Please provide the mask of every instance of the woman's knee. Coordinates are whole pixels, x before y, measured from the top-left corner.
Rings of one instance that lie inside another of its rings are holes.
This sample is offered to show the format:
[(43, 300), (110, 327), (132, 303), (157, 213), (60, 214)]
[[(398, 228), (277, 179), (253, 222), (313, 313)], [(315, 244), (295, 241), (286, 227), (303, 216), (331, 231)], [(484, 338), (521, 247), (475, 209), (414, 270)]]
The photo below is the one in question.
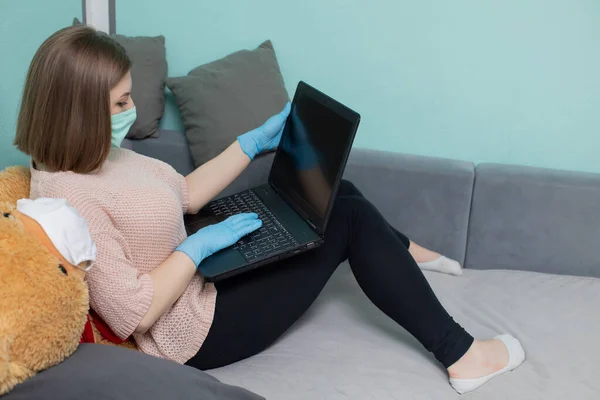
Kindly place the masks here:
[(351, 181), (343, 179), (342, 179), (340, 183), (340, 186), (338, 192), (338, 196), (362, 196), (362, 194)]
[(345, 218), (350, 217), (354, 219), (366, 215), (378, 214), (376, 207), (365, 198), (361, 196), (353, 195), (345, 195), (347, 196), (337, 197), (332, 215), (336, 214)]

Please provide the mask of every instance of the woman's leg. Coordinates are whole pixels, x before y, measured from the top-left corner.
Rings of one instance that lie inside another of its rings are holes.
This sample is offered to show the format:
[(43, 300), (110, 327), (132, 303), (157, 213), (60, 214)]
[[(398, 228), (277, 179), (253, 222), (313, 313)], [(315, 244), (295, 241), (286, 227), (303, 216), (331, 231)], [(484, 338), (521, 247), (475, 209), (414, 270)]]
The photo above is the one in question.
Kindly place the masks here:
[[(351, 182), (346, 180), (342, 180), (338, 191), (337, 198), (344, 197), (357, 196), (364, 197), (363, 193)], [(391, 225), (388, 224), (391, 230), (395, 233), (398, 238), (409, 251), (412, 256), (412, 251), (411, 247), (416, 244), (411, 241), (407, 236), (400, 232), (395, 228)]]
[(361, 196), (342, 195), (337, 198), (325, 237), (325, 243), (319, 248), (261, 269), (222, 282), (217, 285), (218, 294), (214, 321), (208, 336), (199, 352), (187, 364), (202, 369), (216, 368), (249, 357), (267, 348), (309, 308), (339, 264), (347, 259), (361, 288), (377, 307), (416, 337), (447, 368), (466, 354), (474, 339), (449, 316), (440, 303), (402, 241), (372, 204)]
[[(451, 378), (475, 378), (487, 375), (495, 372), (507, 365), (509, 361), (508, 353), (505, 344), (498, 340), (479, 341), (475, 340), (469, 350), (463, 357), (448, 368), (448, 371)], [(460, 266), (456, 261), (448, 259), (442, 260), (444, 265), (437, 265), (432, 268), (425, 266), (421, 263), (432, 264), (428, 261), (440, 260), (440, 254), (427, 249), (411, 241), (403, 234), (390, 225), (391, 229), (405, 246), (418, 264), (423, 269), (429, 269), (458, 275), (460, 271)], [(350, 181), (342, 181), (338, 194), (338, 196), (356, 196), (365, 197)]]
[(402, 240), (406, 237), (389, 225), (385, 219), (373, 205), (361, 195), (341, 197), (351, 205), (350, 210), (351, 216), (347, 216), (348, 229), (351, 233), (346, 244), (348, 260), (354, 275), (360, 287), (367, 296), (378, 308), (408, 331), (447, 368), (455, 363), (466, 353), (473, 342), (473, 338), (451, 318), (439, 302), (421, 271)]
[[(409, 251), (411, 255), (421, 269), (456, 275), (462, 275), (462, 269), (460, 265), (457, 261), (447, 258), (436, 252), (421, 246), (410, 240), (403, 234), (390, 225), (390, 227)], [(342, 181), (338, 196), (359, 196), (364, 197), (362, 193), (350, 182), (346, 181)]]
[[(417, 263), (421, 263), (434, 261), (440, 258), (441, 254), (438, 253), (421, 246), (410, 240), (402, 233), (390, 225), (390, 227), (409, 251), (410, 253)], [(352, 182), (346, 181), (342, 181), (339, 189), (338, 196), (358, 196), (365, 197), (362, 193)]]
[(338, 264), (327, 257), (328, 253), (336, 253), (335, 244), (326, 240), (326, 244), (311, 251), (216, 283), (217, 297), (214, 318), (208, 335), (198, 353), (185, 364), (204, 370), (218, 368), (244, 359), (259, 353), (269, 347), (297, 321), (311, 305), (318, 296)]

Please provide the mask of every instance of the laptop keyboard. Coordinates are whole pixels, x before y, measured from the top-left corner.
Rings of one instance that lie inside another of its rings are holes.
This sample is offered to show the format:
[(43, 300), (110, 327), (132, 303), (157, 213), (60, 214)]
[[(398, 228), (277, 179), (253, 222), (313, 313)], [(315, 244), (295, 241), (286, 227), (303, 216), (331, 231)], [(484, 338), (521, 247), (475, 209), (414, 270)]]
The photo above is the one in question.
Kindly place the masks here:
[(227, 217), (240, 213), (255, 212), (263, 222), (262, 227), (239, 240), (233, 247), (237, 249), (242, 253), (248, 262), (255, 261), (267, 257), (272, 254), (295, 247), (298, 243), (269, 210), (258, 196), (251, 189), (228, 197), (216, 200), (210, 203), (209, 206), (215, 215)]

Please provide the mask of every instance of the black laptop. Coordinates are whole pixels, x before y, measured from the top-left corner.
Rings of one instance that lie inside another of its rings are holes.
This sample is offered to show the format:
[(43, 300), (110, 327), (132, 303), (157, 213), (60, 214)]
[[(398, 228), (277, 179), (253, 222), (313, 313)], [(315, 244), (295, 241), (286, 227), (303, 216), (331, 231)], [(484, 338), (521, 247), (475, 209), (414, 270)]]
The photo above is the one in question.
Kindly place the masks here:
[(267, 184), (226, 197), (212, 201), (197, 214), (186, 216), (186, 227), (189, 235), (204, 227), (222, 221), (235, 213), (256, 212), (263, 223), (260, 229), (244, 237), (233, 246), (216, 253), (202, 261), (199, 266), (200, 273), (209, 281), (218, 281), (318, 247), (322, 244), (325, 230), (360, 120), (359, 114), (305, 83), (299, 82), (293, 101), (291, 113), (286, 122), (279, 147), (274, 158)]

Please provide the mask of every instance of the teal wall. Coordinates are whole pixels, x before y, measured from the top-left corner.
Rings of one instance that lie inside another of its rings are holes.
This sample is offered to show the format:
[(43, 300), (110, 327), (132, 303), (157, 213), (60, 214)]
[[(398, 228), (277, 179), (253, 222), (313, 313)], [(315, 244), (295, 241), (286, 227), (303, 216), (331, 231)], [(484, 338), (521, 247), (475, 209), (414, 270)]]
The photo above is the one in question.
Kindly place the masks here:
[(28, 158), (14, 148), (12, 144), (14, 138), (18, 108), (22, 90), (28, 67), (35, 52), (46, 38), (58, 29), (69, 25), (74, 17), (82, 18), (82, 5), (81, 0), (62, 0), (58, 1), (38, 0), (0, 0), (0, 170), (9, 165), (24, 164), (28, 162)]
[[(290, 95), (299, 79), (304, 79), (361, 112), (363, 118), (356, 146), (485, 162), (491, 161), (600, 172), (597, 154), (600, 148), (600, 5), (597, 0), (506, 0), (502, 2), (467, 0), (456, 2), (437, 0), (416, 1), (312, 0), (295, 1), (275, 0), (236, 1), (156, 0), (117, 0), (117, 31), (131, 35), (166, 35), (170, 76), (182, 75), (195, 66), (215, 59), (241, 48), (252, 48), (268, 37), (273, 40)], [(19, 98), (28, 65), (35, 50), (47, 36), (81, 14), (81, 0), (0, 0), (0, 167), (28, 161), (12, 145)], [(176, 109), (171, 102), (163, 126), (181, 128)]]
[[(117, 0), (117, 32), (130, 35), (166, 35), (170, 76), (186, 74), (191, 68), (242, 48), (252, 48), (269, 37), (274, 43), (290, 95), (299, 79), (303, 79), (359, 111), (363, 118), (355, 146), (486, 162), (501, 162), (600, 172), (600, 0), (515, 0), (493, 1), (469, 0), (458, 1), (436, 0), (301, 0), (208, 1), (186, 0)], [(165, 127), (180, 127), (175, 115), (169, 110)]]

